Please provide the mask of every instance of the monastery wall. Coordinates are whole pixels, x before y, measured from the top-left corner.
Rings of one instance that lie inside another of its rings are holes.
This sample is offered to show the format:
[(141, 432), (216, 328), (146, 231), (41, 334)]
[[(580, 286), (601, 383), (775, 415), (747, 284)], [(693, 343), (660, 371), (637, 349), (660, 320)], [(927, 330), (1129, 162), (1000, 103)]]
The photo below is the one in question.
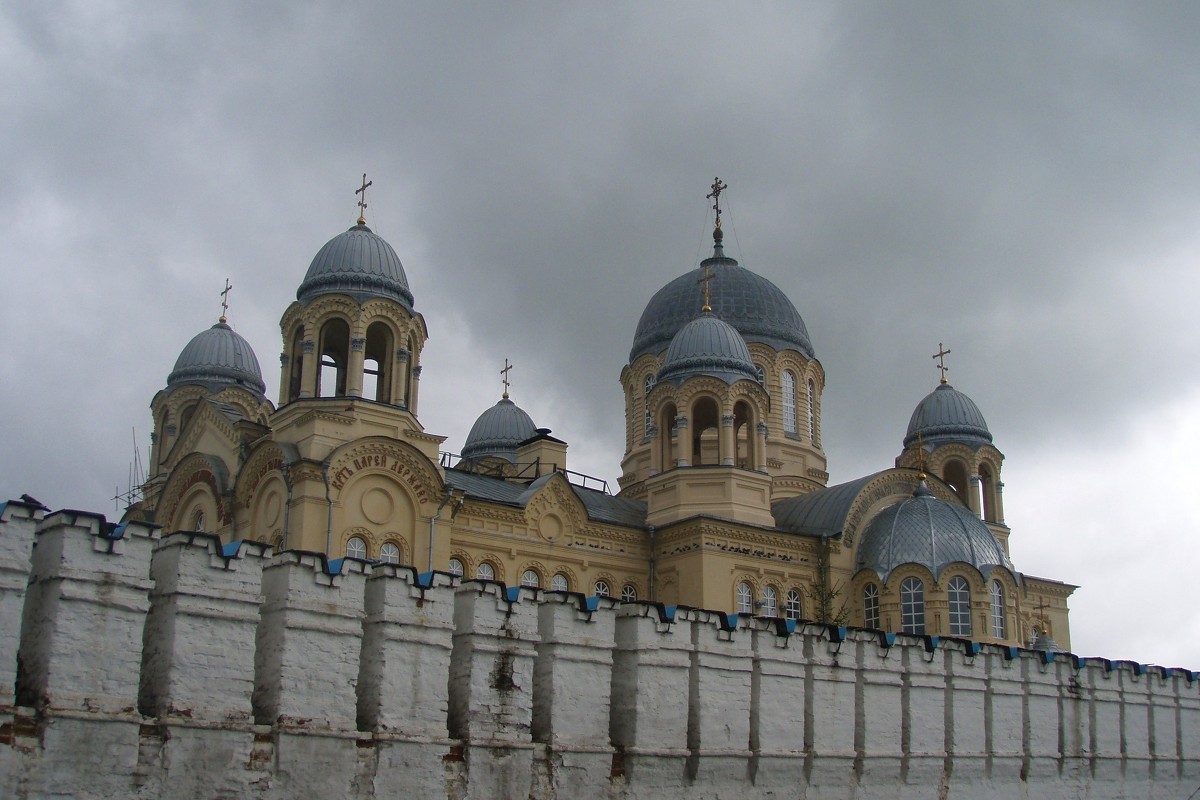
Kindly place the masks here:
[(1200, 682), (1192, 672), (971, 643), (733, 617), (711, 612), (516, 589), (352, 561), (328, 562), (319, 554), (282, 552), (246, 542), (224, 546), (204, 533), (166, 536), (137, 522), (115, 528), (96, 515), (67, 511), (50, 514), (15, 501), (0, 508), (0, 797), (279, 798), (864, 798), (1187, 798), (1200, 784)]

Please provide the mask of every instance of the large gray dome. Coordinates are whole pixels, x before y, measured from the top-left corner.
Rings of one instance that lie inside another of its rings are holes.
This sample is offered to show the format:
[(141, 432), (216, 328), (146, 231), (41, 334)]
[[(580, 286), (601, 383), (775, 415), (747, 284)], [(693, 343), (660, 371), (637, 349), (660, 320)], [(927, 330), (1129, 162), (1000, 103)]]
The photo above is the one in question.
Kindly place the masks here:
[(413, 299), (401, 261), (389, 243), (374, 233), (364, 224), (357, 224), (327, 242), (314, 257), (297, 292), (297, 300), (306, 305), (318, 296), (333, 293), (349, 294), (360, 302), (375, 298), (385, 298), (399, 302), (411, 311), (413, 307)]
[(241, 386), (261, 397), (266, 393), (258, 360), (249, 343), (223, 321), (195, 336), (183, 349), (167, 379), (168, 390), (183, 385), (200, 385), (216, 392), (228, 386)]
[(730, 384), (742, 378), (757, 382), (757, 373), (745, 340), (734, 327), (707, 311), (681, 328), (671, 341), (657, 379), (678, 384), (690, 377), (704, 375), (716, 377)]
[(942, 383), (919, 403), (913, 412), (903, 444), (907, 447), (916, 442), (919, 434), (923, 443), (936, 445), (950, 442), (960, 442), (976, 447), (991, 443), (993, 438), (981, 413), (975, 403), (966, 395), (956, 390), (948, 383)]
[(516, 464), (518, 445), (537, 435), (537, 428), (530, 416), (505, 396), (492, 407), (483, 412), (473, 425), (468, 435), (461, 454), (464, 460), (472, 461), (487, 457), (499, 457)]
[(670, 281), (651, 298), (639, 320), (629, 358), (630, 364), (644, 354), (657, 354), (665, 350), (678, 331), (694, 318), (699, 299), (698, 283), (707, 264), (710, 273), (711, 305), (716, 316), (732, 325), (747, 342), (761, 342), (779, 350), (794, 349), (811, 358), (816, 357), (804, 322), (791, 300), (770, 281), (738, 265), (737, 260), (724, 256), (719, 240), (713, 257), (705, 260), (700, 267)]
[(872, 568), (884, 581), (895, 568), (912, 562), (927, 567), (937, 578), (947, 565), (957, 562), (964, 562), (976, 567), (986, 576), (994, 567), (1003, 567), (1013, 572), (1012, 564), (994, 534), (966, 507), (936, 498), (922, 481), (913, 496), (880, 511), (870, 522), (862, 535), (858, 550), (857, 568)]

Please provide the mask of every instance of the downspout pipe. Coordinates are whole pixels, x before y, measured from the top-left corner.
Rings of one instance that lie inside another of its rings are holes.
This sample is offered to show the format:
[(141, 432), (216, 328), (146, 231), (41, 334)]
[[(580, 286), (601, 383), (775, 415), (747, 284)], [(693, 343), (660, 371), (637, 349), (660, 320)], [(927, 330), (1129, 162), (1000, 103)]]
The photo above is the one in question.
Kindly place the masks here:
[(327, 556), (332, 556), (333, 520), (333, 511), (332, 500), (330, 492), (329, 469), (330, 464), (328, 460), (321, 462), (321, 469), (325, 490), (325, 495), (327, 503), (327, 539), (325, 551)]
[(652, 602), (656, 601), (655, 587), (656, 579), (656, 559), (655, 536), (656, 531), (655, 526), (651, 525), (647, 527), (649, 543), (649, 558), (648, 599)]
[(429, 538), (428, 571), (432, 572), (436, 522), (440, 519), (442, 512), (448, 503), (454, 502), (451, 512), (451, 520), (455, 517), (465, 502), (465, 492), (456, 495), (453, 489), (448, 488), (446, 493), (430, 521)]

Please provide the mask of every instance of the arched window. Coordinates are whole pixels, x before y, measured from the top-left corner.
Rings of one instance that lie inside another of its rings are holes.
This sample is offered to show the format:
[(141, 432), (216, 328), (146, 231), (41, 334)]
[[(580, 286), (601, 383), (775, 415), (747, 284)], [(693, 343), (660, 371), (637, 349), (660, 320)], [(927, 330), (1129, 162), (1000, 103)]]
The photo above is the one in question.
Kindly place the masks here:
[(464, 574), (464, 564), (458, 558), (451, 558), (449, 562), (448, 572), (451, 574), (461, 578)]
[(551, 580), (551, 589), (555, 591), (569, 591), (569, 582), (567, 576), (561, 573), (556, 573)]
[(594, 595), (602, 597), (607, 597), (611, 596), (611, 589), (608, 583), (603, 580), (598, 580), (594, 582), (593, 591)]
[(530, 569), (523, 572), (521, 578), (521, 586), (532, 588), (540, 588), (540, 577), (536, 571)]
[(914, 577), (908, 577), (902, 583), (900, 589), (902, 631), (905, 633), (922, 635), (925, 631), (925, 611), (923, 581)]
[(1004, 588), (998, 580), (992, 580), (991, 585), (991, 604), (992, 636), (999, 639), (1006, 639), (1006, 620), (1004, 602)]
[(777, 590), (772, 586), (766, 586), (763, 591), (762, 611), (762, 615), (768, 617), (776, 617), (778, 613), (777, 600)]
[(816, 445), (818, 441), (816, 426), (815, 402), (816, 398), (815, 385), (814, 380), (810, 378), (807, 383), (807, 406), (808, 424), (810, 440)]
[(346, 557), (363, 560), (367, 559), (367, 548), (364, 540), (358, 537), (351, 537), (346, 543), (346, 548), (345, 553)]
[(320, 354), (318, 362), (319, 369), (317, 393), (319, 397), (345, 396), (346, 392), (346, 382), (350, 343), (349, 326), (345, 320), (335, 318), (328, 321), (322, 326), (320, 337)]
[(802, 607), (801, 594), (798, 589), (794, 588), (788, 591), (785, 608), (785, 616), (787, 619), (798, 620), (802, 618)]
[(868, 583), (863, 590), (864, 625), (868, 628), (877, 630), (881, 628), (880, 622), (879, 595), (879, 587), (873, 583)]
[(943, 480), (951, 486), (963, 502), (969, 504), (969, 486), (966, 468), (961, 461), (955, 459), (948, 462), (943, 469)]
[(385, 403), (391, 403), (392, 371), (394, 362), (393, 351), (393, 334), (387, 324), (381, 321), (375, 321), (368, 326), (366, 333), (364, 360), (363, 397)]
[(950, 635), (967, 637), (971, 636), (972, 630), (970, 614), (970, 593), (967, 581), (962, 576), (955, 576), (949, 581), (948, 588)]
[(289, 401), (299, 399), (301, 391), (301, 382), (303, 370), (303, 327), (298, 325), (292, 338), (291, 353), (291, 370), (288, 383)]
[(492, 564), (485, 562), (481, 562), (476, 571), (476, 578), (484, 580), (495, 580), (495, 569)]
[(626, 584), (622, 587), (621, 594), (621, 600), (625, 602), (631, 602), (636, 601), (637, 597), (636, 588), (630, 584)]
[(765, 385), (765, 371), (762, 365), (755, 363), (755, 369), (757, 380), (760, 385)]
[(692, 407), (689, 421), (690, 427), (689, 432), (693, 440), (692, 466), (719, 464), (726, 454), (722, 453), (719, 433), (721, 422), (721, 413), (717, 403), (712, 397), (705, 396), (697, 399)]
[(400, 564), (400, 549), (397, 544), (390, 542), (386, 542), (381, 546), (379, 559), (382, 563), (389, 564)]
[(193, 513), (191, 530), (196, 531), (205, 531), (205, 515), (203, 509), (198, 509)]
[(746, 582), (739, 582), (736, 588), (736, 613), (741, 614), (753, 614), (753, 595), (751, 587)]
[(980, 478), (980, 484), (983, 519), (990, 522), (999, 522), (995, 500), (995, 481), (991, 471), (987, 465), (981, 465), (978, 471)]
[(797, 404), (795, 375), (789, 370), (784, 370), (781, 377), (782, 395), (783, 425), (785, 433), (795, 435), (797, 431), (797, 421), (796, 408)]

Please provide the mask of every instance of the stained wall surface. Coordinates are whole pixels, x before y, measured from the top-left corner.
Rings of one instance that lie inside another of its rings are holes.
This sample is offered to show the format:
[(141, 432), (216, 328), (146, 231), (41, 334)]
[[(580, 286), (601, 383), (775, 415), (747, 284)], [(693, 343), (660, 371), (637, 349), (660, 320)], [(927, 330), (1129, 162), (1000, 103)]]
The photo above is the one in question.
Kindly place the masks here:
[(279, 798), (909, 798), (1183, 798), (1200, 786), (1200, 685), (1194, 672), (950, 640), (735, 617), (719, 613), (504, 586), (313, 554), (182, 533), (162, 537), (152, 525), (108, 525), (102, 516), (10, 503), (0, 506), (0, 797)]

